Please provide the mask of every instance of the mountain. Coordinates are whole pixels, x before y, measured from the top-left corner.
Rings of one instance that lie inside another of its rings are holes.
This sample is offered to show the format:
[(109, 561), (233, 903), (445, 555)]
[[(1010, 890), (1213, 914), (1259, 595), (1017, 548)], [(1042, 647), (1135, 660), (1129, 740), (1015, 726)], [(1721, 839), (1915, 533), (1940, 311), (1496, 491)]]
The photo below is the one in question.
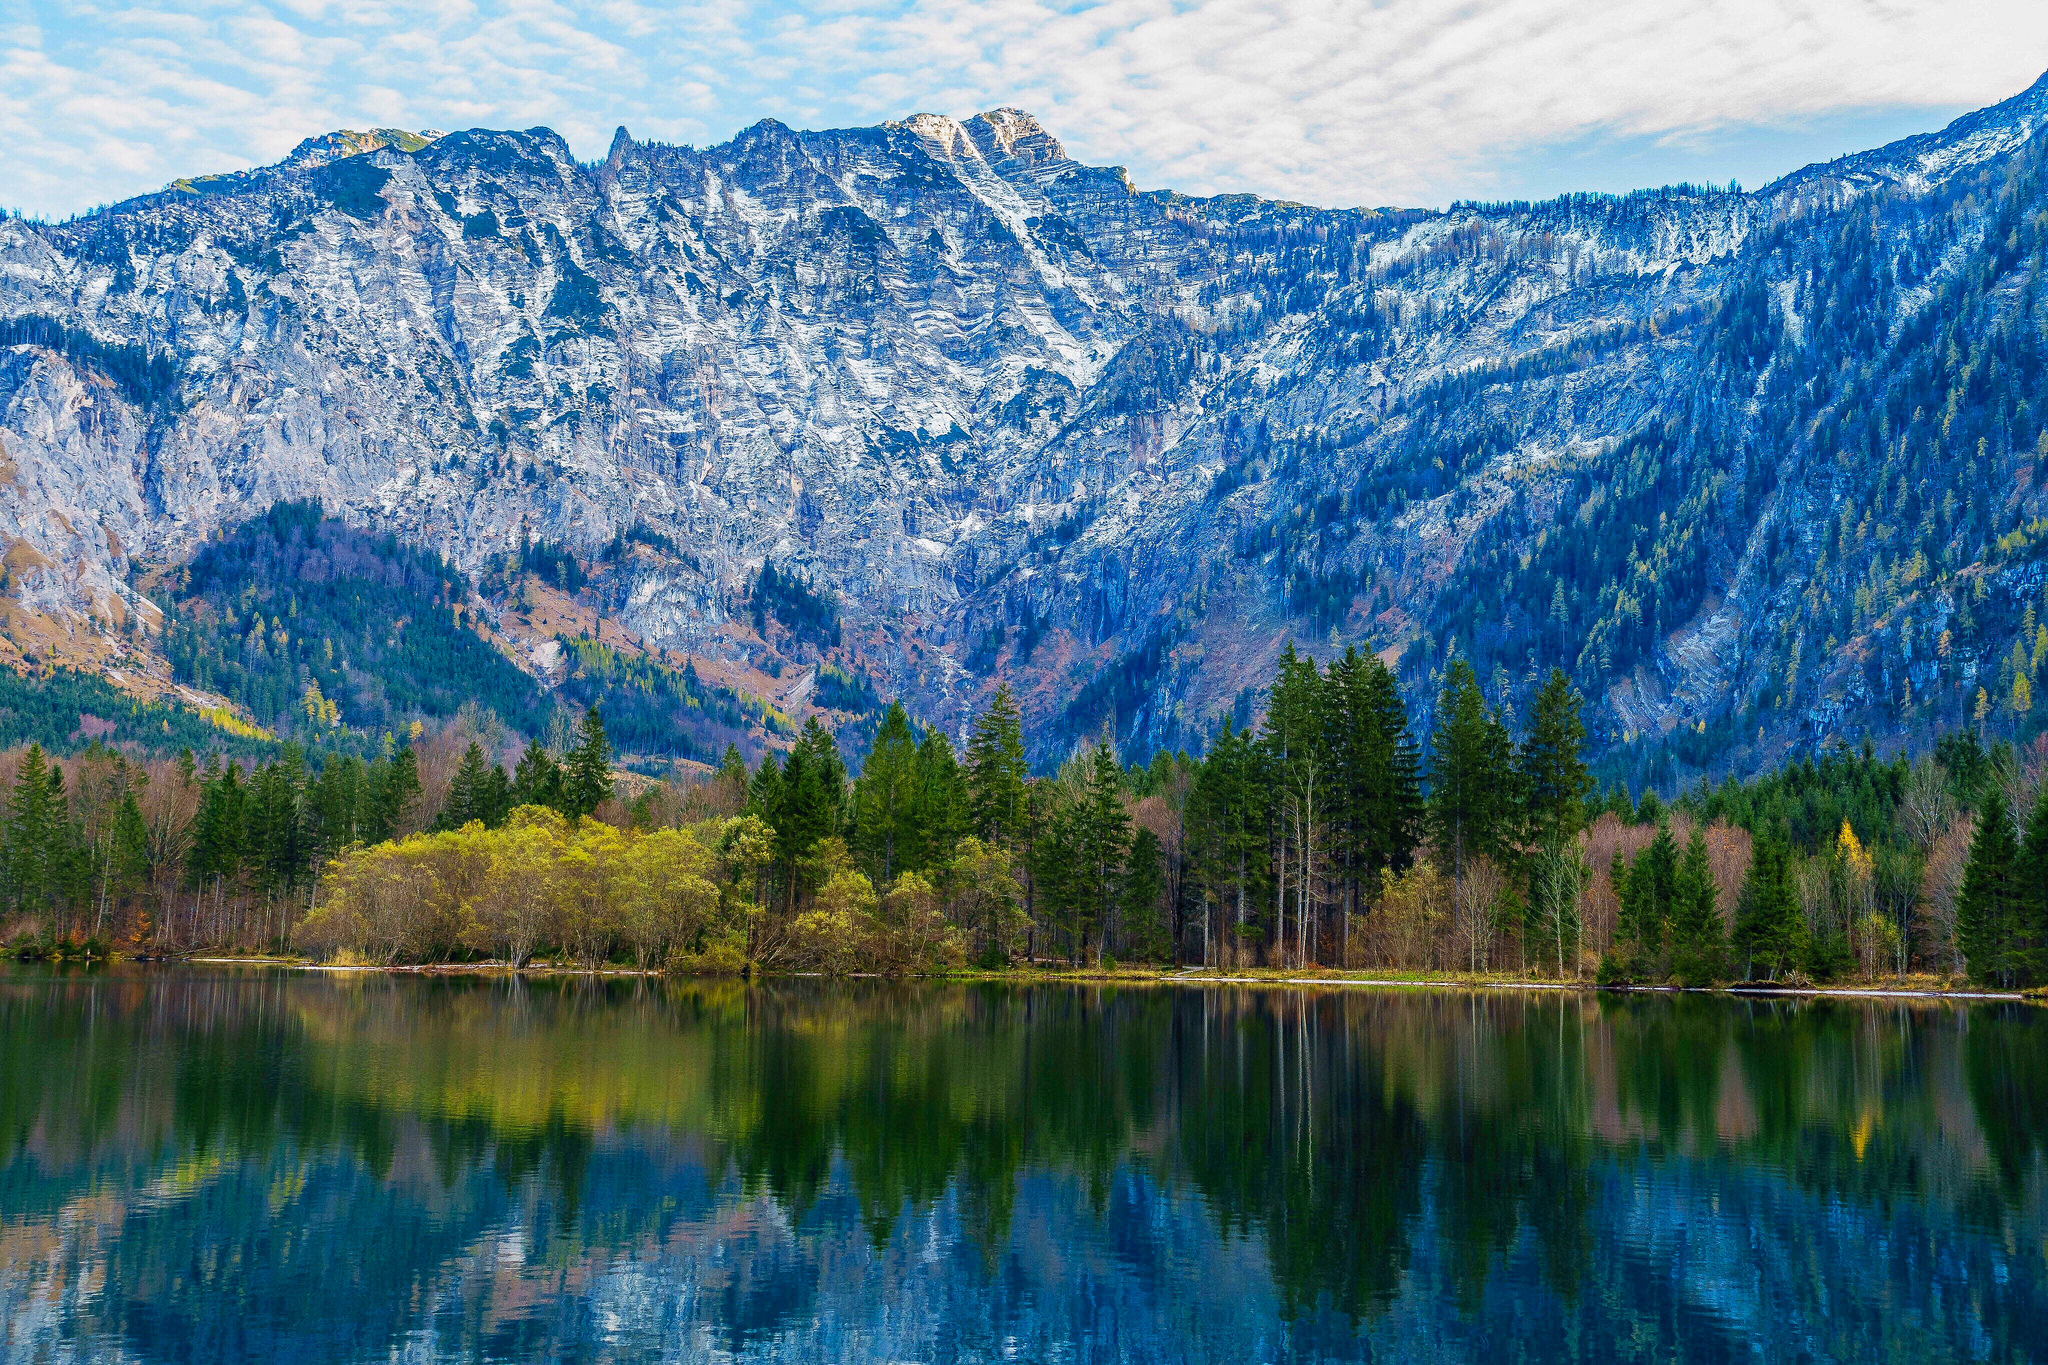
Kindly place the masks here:
[[(475, 585), (471, 616), (498, 635), (534, 544), (574, 556), (574, 598), (636, 647), (803, 701), (825, 666), (956, 728), (1001, 677), (1017, 686), (1042, 756), (1111, 726), (1131, 751), (1200, 742), (1226, 713), (1247, 714), (1283, 643), (1381, 651), (1425, 713), (1447, 659), (1462, 652), (1510, 705), (1555, 664), (1587, 693), (1594, 740), (1638, 772), (1757, 765), (1820, 739), (1907, 736), (1972, 715), (2024, 727), (2043, 654), (2044, 476), (2044, 82), (1938, 132), (1798, 172), (1756, 193), (1698, 186), (1436, 210), (1345, 209), (1136, 189), (1120, 169), (1083, 166), (1020, 110), (806, 133), (767, 121), (705, 151), (617, 137), (602, 163), (580, 164), (552, 131), (337, 134), (308, 141), (278, 166), (191, 181), (64, 224), (0, 220), (0, 499), (9, 635), (148, 654), (160, 611), (133, 584), (284, 499), (316, 499), (330, 515), (440, 554)], [(830, 636), (754, 610), (757, 592), (793, 582), (830, 604)]]

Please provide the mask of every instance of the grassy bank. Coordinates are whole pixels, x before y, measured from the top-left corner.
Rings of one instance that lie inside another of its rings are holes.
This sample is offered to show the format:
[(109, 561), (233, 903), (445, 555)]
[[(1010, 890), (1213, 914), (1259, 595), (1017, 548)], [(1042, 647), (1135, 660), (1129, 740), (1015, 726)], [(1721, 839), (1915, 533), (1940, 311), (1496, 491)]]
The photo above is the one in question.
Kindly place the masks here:
[[(1737, 982), (1708, 987), (1601, 985), (1589, 975), (1578, 979), (1509, 972), (1446, 972), (1379, 968), (1175, 967), (1140, 964), (1108, 964), (1089, 968), (1047, 963), (905, 974), (844, 973), (842, 979), (943, 981), (969, 983), (1084, 983), (1118, 985), (1341, 986), (1368, 988), (1537, 990), (1664, 994), (1712, 994), (1759, 997), (1869, 997), (2032, 1000), (2048, 1003), (2048, 990), (1998, 992), (1958, 979), (1924, 974), (1834, 980), (1826, 983), (1784, 982)], [(116, 954), (91, 961), (130, 961), (219, 966), (244, 965), (319, 971), (444, 976), (586, 976), (640, 978), (695, 975), (614, 963), (594, 968), (566, 961), (535, 960), (516, 970), (504, 960), (417, 964), (386, 964), (343, 953), (323, 961), (297, 955), (200, 953), (163, 956)], [(754, 979), (820, 978), (824, 974), (754, 971)]]

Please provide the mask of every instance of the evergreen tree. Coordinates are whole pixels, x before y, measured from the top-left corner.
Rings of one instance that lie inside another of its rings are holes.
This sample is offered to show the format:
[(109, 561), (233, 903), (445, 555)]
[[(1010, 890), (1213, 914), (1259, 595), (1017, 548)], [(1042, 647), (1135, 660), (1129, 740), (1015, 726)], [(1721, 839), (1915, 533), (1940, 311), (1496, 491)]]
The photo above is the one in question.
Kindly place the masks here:
[(117, 899), (131, 895), (142, 886), (147, 876), (149, 864), (148, 831), (133, 786), (124, 792), (116, 814), (112, 835), (112, 856), (110, 860), (109, 894)]
[(434, 821), (433, 828), (439, 831), (458, 829), (472, 821), (486, 821), (489, 786), (489, 768), (480, 742), (471, 740), (451, 780), (448, 793), (441, 810)]
[(1440, 695), (1432, 744), (1427, 822), (1431, 844), (1455, 878), (1463, 879), (1467, 862), (1473, 858), (1499, 856), (1511, 834), (1514, 809), (1511, 741), (1498, 715), (1487, 705), (1470, 664), (1461, 658), (1451, 663)]
[(52, 802), (52, 768), (40, 744), (32, 744), (22, 759), (9, 804), (5, 848), (9, 900), (16, 914), (35, 914), (47, 908), (61, 874), (53, 851), (58, 838), (56, 826), (60, 817)]
[(1969, 974), (1975, 981), (2009, 987), (2015, 984), (2027, 965), (2024, 902), (2020, 877), (2020, 852), (2001, 788), (1995, 783), (1987, 782), (1957, 904), (1958, 926)]
[(2037, 796), (2026, 829), (2017, 866), (2017, 908), (2023, 960), (2017, 964), (2027, 984), (2038, 984), (2048, 977), (2048, 784), (2044, 786)]
[(571, 820), (592, 814), (614, 794), (611, 770), (612, 752), (598, 708), (594, 704), (588, 707), (578, 729), (578, 743), (568, 756), (563, 781), (563, 814)]
[(1262, 754), (1249, 732), (1237, 730), (1227, 718), (1190, 791), (1185, 822), (1192, 874), (1205, 900), (1204, 941), (1205, 961), (1215, 961), (1221, 932), (1227, 928), (1237, 940), (1244, 940), (1253, 927), (1269, 873), (1267, 827), (1268, 786), (1262, 768)]
[(884, 713), (860, 776), (853, 785), (853, 846), (877, 885), (887, 885), (904, 866), (922, 866), (916, 821), (917, 747), (908, 718), (901, 704), (893, 701)]
[(1370, 737), (1366, 756), (1368, 783), (1362, 816), (1369, 830), (1367, 870), (1376, 882), (1379, 871), (1406, 871), (1421, 839), (1423, 812), (1419, 749), (1412, 734), (1405, 705), (1394, 672), (1376, 657), (1367, 656), (1362, 662), (1362, 704)]
[(365, 816), (367, 780), (367, 768), (360, 758), (353, 755), (330, 756), (312, 785), (307, 797), (310, 853), (316, 871), (345, 848), (364, 839), (362, 828)]
[(1085, 797), (1075, 808), (1076, 828), (1075, 851), (1080, 882), (1074, 903), (1075, 935), (1081, 960), (1088, 957), (1091, 935), (1097, 938), (1096, 956), (1112, 930), (1120, 897), (1130, 840), (1130, 824), (1122, 802), (1122, 770), (1107, 740), (1096, 745), (1089, 766)]
[(561, 811), (566, 811), (567, 803), (562, 768), (537, 738), (530, 741), (516, 765), (511, 784), (512, 806), (539, 806)]
[(1756, 839), (1753, 856), (1739, 896), (1733, 946), (1743, 959), (1744, 976), (1753, 979), (1760, 969), (1772, 981), (1798, 961), (1802, 951), (1803, 925), (1790, 881), (1790, 850), (1778, 839), (1765, 835)]
[(915, 755), (911, 816), (911, 826), (916, 842), (914, 868), (922, 871), (950, 864), (960, 840), (970, 833), (971, 809), (965, 779), (950, 739), (935, 726), (925, 727)]
[(1626, 866), (1616, 852), (1610, 872), (1618, 903), (1613, 943), (1601, 966), (1601, 978), (1607, 981), (1638, 981), (1662, 979), (1666, 974), (1666, 935), (1676, 894), (1678, 865), (1676, 848), (1667, 824), (1661, 824), (1651, 843)]
[(1024, 798), (1027, 770), (1019, 712), (1008, 684), (1003, 682), (975, 724), (967, 748), (966, 767), (973, 832), (988, 842), (1014, 841), (1022, 837), (1024, 822)]
[(384, 766), (372, 797), (374, 833), (368, 838), (371, 843), (398, 838), (417, 809), (421, 790), (416, 755), (408, 744), (399, 748)]
[(1713, 878), (1704, 834), (1695, 828), (1675, 876), (1669, 931), (1673, 974), (1688, 985), (1704, 985), (1720, 978), (1725, 972), (1725, 937), (1717, 902), (1718, 890)]
[(211, 892), (217, 915), (228, 883), (240, 877), (247, 827), (245, 794), (238, 766), (231, 764), (222, 765), (211, 756), (200, 778), (201, 796), (188, 857), (188, 881), (197, 890)]
[(1529, 842), (1551, 848), (1575, 837), (1585, 822), (1585, 804), (1593, 786), (1582, 753), (1587, 733), (1580, 713), (1582, 700), (1561, 670), (1554, 668), (1537, 696), (1528, 733), (1520, 748), (1519, 763)]
[(302, 754), (297, 745), (288, 745), (283, 758), (264, 766), (257, 774), (250, 800), (249, 851), (256, 865), (257, 885), (266, 896), (275, 896), (289, 891), (298, 885), (306, 873), (310, 854), (310, 840), (303, 808), (304, 767)]
[(501, 764), (492, 764), (484, 774), (476, 790), (474, 815), (488, 828), (495, 829), (502, 827), (513, 806), (511, 782)]
[(1140, 825), (1134, 832), (1126, 862), (1122, 887), (1120, 916), (1123, 940), (1130, 955), (1145, 961), (1165, 961), (1171, 956), (1172, 946), (1160, 909), (1165, 887), (1161, 845), (1157, 835), (1149, 828)]

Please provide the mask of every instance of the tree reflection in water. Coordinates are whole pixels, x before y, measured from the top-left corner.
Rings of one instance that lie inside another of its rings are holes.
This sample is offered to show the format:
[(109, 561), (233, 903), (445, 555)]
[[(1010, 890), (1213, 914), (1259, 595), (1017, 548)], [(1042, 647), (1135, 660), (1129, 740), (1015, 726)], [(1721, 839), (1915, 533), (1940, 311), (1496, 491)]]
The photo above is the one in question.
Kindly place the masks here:
[(2023, 1358), (2048, 1349), (2043, 1137), (2048, 1137), (2048, 1016), (2021, 1006), (1357, 990), (505, 981), (134, 969), (70, 977), (22, 970), (0, 977), (0, 1300), (6, 1357), (111, 1354), (148, 1360), (464, 1358), (685, 1359), (1441, 1359)]

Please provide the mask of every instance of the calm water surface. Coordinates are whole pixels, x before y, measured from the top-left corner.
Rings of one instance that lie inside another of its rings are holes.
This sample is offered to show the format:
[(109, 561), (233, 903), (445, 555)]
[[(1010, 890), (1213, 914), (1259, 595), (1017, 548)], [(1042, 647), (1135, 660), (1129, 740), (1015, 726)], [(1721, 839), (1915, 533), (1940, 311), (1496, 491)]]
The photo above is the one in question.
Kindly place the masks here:
[(0, 973), (0, 1356), (13, 1360), (1537, 1361), (2048, 1360), (2048, 1011), (2018, 1007), (1367, 991), (530, 983), (138, 968), (85, 975)]

